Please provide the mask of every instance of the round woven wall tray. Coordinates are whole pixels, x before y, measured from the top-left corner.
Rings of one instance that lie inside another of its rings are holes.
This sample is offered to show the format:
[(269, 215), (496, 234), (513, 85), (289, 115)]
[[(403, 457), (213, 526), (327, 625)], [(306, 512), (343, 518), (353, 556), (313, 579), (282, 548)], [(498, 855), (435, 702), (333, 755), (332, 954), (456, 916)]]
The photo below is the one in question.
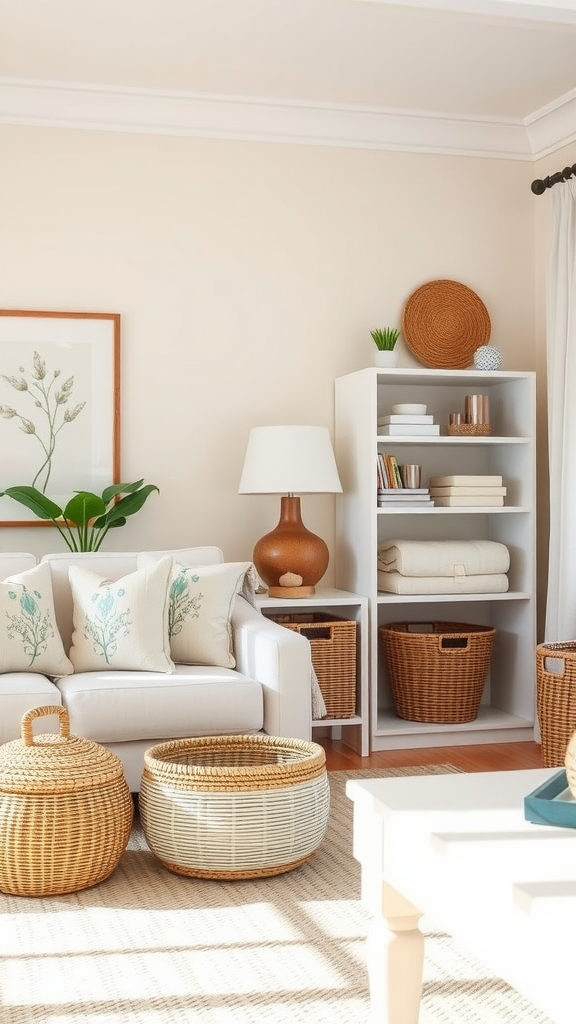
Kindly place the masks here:
[(464, 368), (472, 365), (474, 352), (479, 346), (487, 344), (491, 331), (490, 317), (484, 304), (477, 294), (465, 285), (453, 280), (435, 280), (420, 286), (405, 302), (402, 327), (404, 339), (408, 347), (423, 365), (436, 368)]

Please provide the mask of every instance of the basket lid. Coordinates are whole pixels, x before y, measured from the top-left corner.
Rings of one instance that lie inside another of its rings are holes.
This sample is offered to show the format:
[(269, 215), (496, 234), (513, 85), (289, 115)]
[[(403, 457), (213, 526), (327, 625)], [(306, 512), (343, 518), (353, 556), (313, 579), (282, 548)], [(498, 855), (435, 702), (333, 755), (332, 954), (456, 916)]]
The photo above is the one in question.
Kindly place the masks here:
[[(65, 793), (94, 789), (95, 785), (116, 780), (123, 774), (122, 762), (118, 757), (98, 743), (70, 735), (69, 712), (61, 706), (44, 706), (31, 709), (24, 714), (21, 720), (21, 738), (0, 745), (0, 793)], [(58, 733), (33, 735), (32, 724), (35, 718), (57, 714), (60, 720)]]

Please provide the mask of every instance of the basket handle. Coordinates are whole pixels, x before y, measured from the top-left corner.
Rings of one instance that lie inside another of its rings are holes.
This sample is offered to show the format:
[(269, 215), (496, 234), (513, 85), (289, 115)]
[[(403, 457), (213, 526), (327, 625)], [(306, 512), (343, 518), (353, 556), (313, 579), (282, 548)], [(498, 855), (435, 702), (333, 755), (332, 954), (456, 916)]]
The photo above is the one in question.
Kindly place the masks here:
[(33, 720), (43, 716), (56, 715), (60, 716), (59, 731), (61, 737), (67, 739), (70, 735), (70, 729), (69, 714), (66, 708), (58, 705), (51, 705), (33, 708), (23, 714), (21, 721), (21, 735), (24, 746), (29, 746), (33, 745), (34, 739), (32, 728)]
[(332, 640), (332, 629), (330, 625), (324, 626), (321, 625), (315, 628), (312, 626), (304, 626), (300, 628), (300, 634), (310, 640)]
[(460, 651), (465, 651), (468, 649), (470, 642), (470, 638), (466, 636), (457, 636), (448, 634), (444, 634), (439, 636), (439, 649), (441, 652)]

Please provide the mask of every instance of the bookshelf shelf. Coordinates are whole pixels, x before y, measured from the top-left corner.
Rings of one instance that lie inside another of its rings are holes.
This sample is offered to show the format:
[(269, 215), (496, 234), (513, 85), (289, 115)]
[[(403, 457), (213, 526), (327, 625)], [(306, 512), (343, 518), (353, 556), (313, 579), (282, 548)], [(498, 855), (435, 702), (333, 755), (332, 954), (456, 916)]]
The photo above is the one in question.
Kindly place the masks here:
[(312, 737), (320, 731), (328, 731), (333, 738), (337, 738), (364, 757), (369, 754), (370, 746), (368, 639), (368, 601), (366, 597), (341, 589), (317, 586), (315, 594), (305, 598), (272, 598), (267, 595), (257, 595), (256, 602), (264, 615), (287, 612), (307, 613), (321, 612), (357, 622), (356, 694), (356, 715), (352, 717), (323, 719), (312, 721)]
[[(369, 631), (370, 745), (372, 750), (463, 743), (507, 742), (534, 739), (536, 618), (535, 609), (535, 375), (530, 372), (399, 369), (380, 370), (369, 368), (337, 378), (335, 389), (335, 450), (344, 493), (337, 497), (335, 566), (337, 585), (367, 597)], [(436, 619), (494, 625), (498, 636), (478, 719), (462, 725), (420, 724), (396, 718), (386, 673), (378, 648), (378, 627), (393, 621), (430, 621)], [(505, 594), (399, 595), (377, 591), (377, 549), (390, 538), (423, 539), (488, 539), (506, 544), (510, 552), (509, 590)], [(422, 486), (426, 487), (430, 477), (447, 474), (500, 474), (508, 492), (503, 506), (377, 508), (375, 469), (378, 452), (396, 455), (399, 462), (422, 465)], [(396, 402), (423, 403), (441, 428), (440, 436), (383, 436), (377, 432), (378, 419)], [(446, 434), (449, 412), (463, 407), (466, 394), (489, 394), (492, 434), (461, 437)]]

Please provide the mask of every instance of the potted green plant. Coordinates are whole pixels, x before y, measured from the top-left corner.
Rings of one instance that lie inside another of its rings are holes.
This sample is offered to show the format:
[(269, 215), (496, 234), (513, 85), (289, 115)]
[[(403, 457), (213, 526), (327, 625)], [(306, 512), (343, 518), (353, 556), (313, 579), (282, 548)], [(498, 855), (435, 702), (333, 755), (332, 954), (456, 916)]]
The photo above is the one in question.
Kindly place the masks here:
[(127, 517), (140, 510), (148, 497), (154, 491), (159, 492), (159, 488), (153, 484), (144, 485), (143, 479), (132, 483), (122, 483), (109, 486), (99, 495), (85, 491), (76, 491), (63, 509), (35, 487), (23, 485), (9, 487), (0, 493), (0, 497), (6, 495), (28, 508), (40, 519), (51, 521), (62, 536), (69, 549), (74, 552), (98, 551), (109, 529), (125, 525)]
[(369, 332), (376, 346), (376, 350), (375, 362), (377, 366), (395, 366), (397, 363), (397, 354), (395, 350), (396, 343), (400, 334), (400, 330), (395, 327), (376, 328)]

